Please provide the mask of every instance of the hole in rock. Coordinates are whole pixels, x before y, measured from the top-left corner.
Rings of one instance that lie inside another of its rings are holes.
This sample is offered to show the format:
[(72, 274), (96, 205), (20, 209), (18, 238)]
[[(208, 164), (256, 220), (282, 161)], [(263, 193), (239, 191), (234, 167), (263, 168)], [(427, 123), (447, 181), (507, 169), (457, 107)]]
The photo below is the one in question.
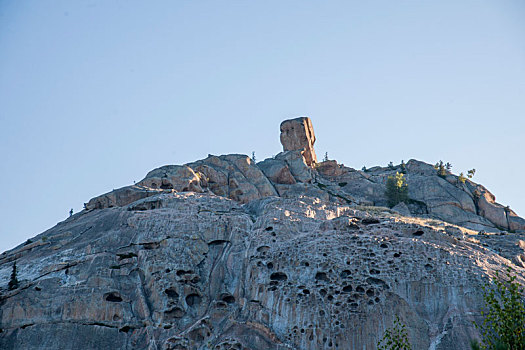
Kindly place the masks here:
[(343, 293), (348, 293), (352, 292), (353, 289), (351, 285), (346, 285), (348, 286), (343, 287)]
[(322, 297), (326, 296), (327, 292), (325, 289), (321, 289), (319, 292), (321, 296), (324, 296)]
[(136, 257), (137, 257), (137, 254), (133, 253), (135, 252), (130, 252), (128, 253), (123, 253), (117, 254), (117, 255), (119, 259), (120, 260)]
[(227, 308), (227, 303), (223, 301), (217, 301), (215, 305), (217, 309), (223, 309)]
[(399, 251), (398, 253), (394, 253), (394, 255), (393, 256), (397, 258), (401, 256), (401, 254)]
[(370, 274), (379, 274), (380, 272), (380, 270), (374, 269), (373, 268), (370, 270)]
[(329, 280), (326, 273), (324, 272), (317, 272), (315, 276), (315, 279), (319, 281), (323, 281), (328, 282)]
[(125, 326), (121, 328), (120, 327), (119, 332), (121, 332), (128, 333), (131, 329), (131, 327), (129, 326)]
[(340, 277), (342, 278), (346, 278), (351, 275), (351, 274), (350, 270), (344, 270), (340, 273)]
[(267, 264), (267, 268), (269, 269), (273, 269), (274, 266), (272, 262), (270, 262)]
[(41, 291), (41, 288), (37, 286), (37, 287), (34, 288), (36, 292), (37, 291)]
[(186, 296), (186, 304), (189, 306), (195, 306), (199, 305), (202, 299), (200, 295), (195, 293), (192, 293)]
[(360, 293), (365, 293), (365, 289), (361, 286), (358, 286), (356, 289), (357, 292)]
[(367, 296), (371, 297), (374, 296), (374, 290), (372, 289), (368, 289), (366, 292)]
[(119, 294), (120, 293), (114, 292), (110, 292), (112, 293), (106, 293), (105, 296), (105, 300), (109, 302), (122, 302), (123, 300)]
[(184, 310), (179, 307), (174, 307), (164, 312), (165, 317), (168, 318), (179, 318), (183, 317), (184, 313), (185, 313)]
[(271, 226), (267, 226), (269, 227), (265, 228), (265, 231), (272, 231), (273, 229), (273, 227)]
[(275, 272), (270, 275), (270, 279), (274, 281), (282, 281), (287, 280), (287, 275), (285, 273), (281, 272)]
[(425, 267), (426, 270), (429, 271), (433, 269), (433, 266), (430, 264), (426, 264)]
[(208, 243), (209, 246), (213, 246), (229, 243), (229, 241), (227, 240), (223, 240), (217, 239), (219, 240), (213, 240), (209, 242)]
[(367, 283), (372, 284), (378, 285), (386, 289), (388, 289), (389, 288), (386, 282), (381, 279), (376, 278), (372, 277), (367, 278)]
[(262, 253), (266, 252), (270, 250), (270, 247), (268, 246), (261, 246), (256, 249), (258, 251), (256, 252)]
[(422, 230), (418, 230), (412, 234), (415, 236), (422, 236), (424, 233), (424, 231)]
[(166, 183), (168, 184), (162, 184), (160, 187), (160, 189), (173, 189), (173, 185), (170, 183)]
[(362, 221), (363, 224), (368, 225), (373, 224), (377, 224), (381, 222), (378, 219), (374, 218), (364, 218)]
[(170, 298), (174, 299), (178, 299), (179, 297), (179, 295), (176, 290), (175, 287), (172, 287), (165, 289), (165, 294)]
[(385, 243), (383, 243), (379, 246), (382, 248), (388, 248), (388, 245)]
[(186, 274), (190, 274), (194, 272), (190, 270), (187, 271), (183, 270), (179, 270), (176, 272), (177, 276), (181, 276)]
[(220, 298), (221, 300), (229, 304), (231, 304), (235, 302), (235, 297), (228, 293), (225, 293), (220, 296)]
[(303, 294), (308, 295), (310, 294), (310, 291), (307, 289), (303, 289)]

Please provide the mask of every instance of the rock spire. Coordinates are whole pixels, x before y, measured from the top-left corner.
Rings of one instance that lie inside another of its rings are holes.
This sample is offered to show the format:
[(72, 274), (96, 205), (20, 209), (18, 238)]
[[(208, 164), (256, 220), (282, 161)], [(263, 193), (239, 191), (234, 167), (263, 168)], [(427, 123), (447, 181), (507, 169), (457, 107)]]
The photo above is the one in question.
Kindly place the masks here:
[(280, 140), (283, 147), (283, 151), (288, 151), (301, 150), (306, 163), (308, 166), (313, 167), (317, 163), (317, 159), (313, 145), (315, 142), (315, 136), (311, 120), (307, 117), (301, 117), (283, 121), (280, 126)]

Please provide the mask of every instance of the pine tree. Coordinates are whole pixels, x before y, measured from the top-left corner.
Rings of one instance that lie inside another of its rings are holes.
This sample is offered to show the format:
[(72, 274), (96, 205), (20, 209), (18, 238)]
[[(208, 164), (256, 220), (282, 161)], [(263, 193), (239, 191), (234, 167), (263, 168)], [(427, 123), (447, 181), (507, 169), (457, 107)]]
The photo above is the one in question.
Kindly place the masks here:
[(405, 178), (402, 173), (396, 172), (396, 176), (390, 176), (387, 178), (385, 195), (386, 195), (389, 207), (392, 207), (401, 202), (408, 202), (408, 186)]
[(384, 335), (382, 339), (378, 342), (377, 346), (378, 350), (411, 350), (411, 345), (409, 341), (408, 334), (406, 327), (400, 320), (396, 314), (393, 327), (386, 330)]
[(525, 313), (524, 290), (520, 284), (516, 281), (516, 276), (511, 273), (512, 269), (508, 268), (505, 278), (500, 280), (498, 273), (492, 280), (493, 284), (483, 287), (483, 298), (487, 308), (481, 312), (485, 318), (481, 324), (474, 324), (480, 331), (482, 338), (482, 344), (472, 344), (472, 349), (496, 349), (519, 350), (525, 349)]
[(9, 283), (8, 284), (8, 290), (13, 290), (19, 287), (19, 282), (17, 278), (17, 274), (16, 261), (13, 265), (12, 272)]

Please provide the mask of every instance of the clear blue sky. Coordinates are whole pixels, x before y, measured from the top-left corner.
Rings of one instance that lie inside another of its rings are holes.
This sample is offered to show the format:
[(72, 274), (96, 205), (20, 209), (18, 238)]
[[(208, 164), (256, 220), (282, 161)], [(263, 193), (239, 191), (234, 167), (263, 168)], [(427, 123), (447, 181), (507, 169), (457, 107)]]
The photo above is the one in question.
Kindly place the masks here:
[(167, 164), (181, 164), (216, 154), (255, 152), (259, 160), (280, 152), (279, 123), (288, 118), (306, 114), (312, 118), (317, 138), (316, 149), (320, 159), (324, 153), (354, 169), (415, 158), (433, 163), (441, 159), (452, 163), (456, 172), (477, 168), (475, 180), (489, 188), (500, 202), (525, 215), (524, 159), (525, 140), (525, 4), (524, 0), (465, 1), (136, 1), (0, 1), (0, 180), (3, 190), (0, 200), (0, 252), (9, 249), (66, 218), (71, 207), (77, 212), (92, 197), (142, 179), (149, 170)]

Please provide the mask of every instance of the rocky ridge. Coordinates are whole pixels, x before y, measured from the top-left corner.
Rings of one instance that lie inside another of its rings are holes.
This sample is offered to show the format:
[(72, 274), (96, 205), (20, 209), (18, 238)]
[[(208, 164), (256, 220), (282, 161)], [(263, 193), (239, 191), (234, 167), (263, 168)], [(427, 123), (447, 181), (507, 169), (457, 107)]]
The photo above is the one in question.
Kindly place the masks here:
[[(332, 161), (316, 163), (313, 128), (310, 119), (300, 118), (281, 123), (282, 154), (256, 163), (244, 155), (213, 156), (185, 165), (169, 165), (153, 170), (140, 182), (91, 199), (82, 211), (18, 247), (0, 255), (0, 349), (26, 349), (372, 349), (397, 314), (407, 325), (415, 349), (465, 349), (478, 334), (471, 321), (479, 320), (482, 301), (480, 286), (508, 265), (516, 271), (522, 283), (525, 276), (525, 221), (505, 206), (495, 203), (495, 198), (486, 188), (467, 179), (463, 185), (453, 173), (439, 178), (433, 166), (412, 159), (404, 166), (376, 167), (362, 172)], [(386, 178), (398, 171), (405, 171), (411, 201), (388, 210), (384, 194)], [(7, 290), (13, 262), (17, 261), (19, 288)]]

